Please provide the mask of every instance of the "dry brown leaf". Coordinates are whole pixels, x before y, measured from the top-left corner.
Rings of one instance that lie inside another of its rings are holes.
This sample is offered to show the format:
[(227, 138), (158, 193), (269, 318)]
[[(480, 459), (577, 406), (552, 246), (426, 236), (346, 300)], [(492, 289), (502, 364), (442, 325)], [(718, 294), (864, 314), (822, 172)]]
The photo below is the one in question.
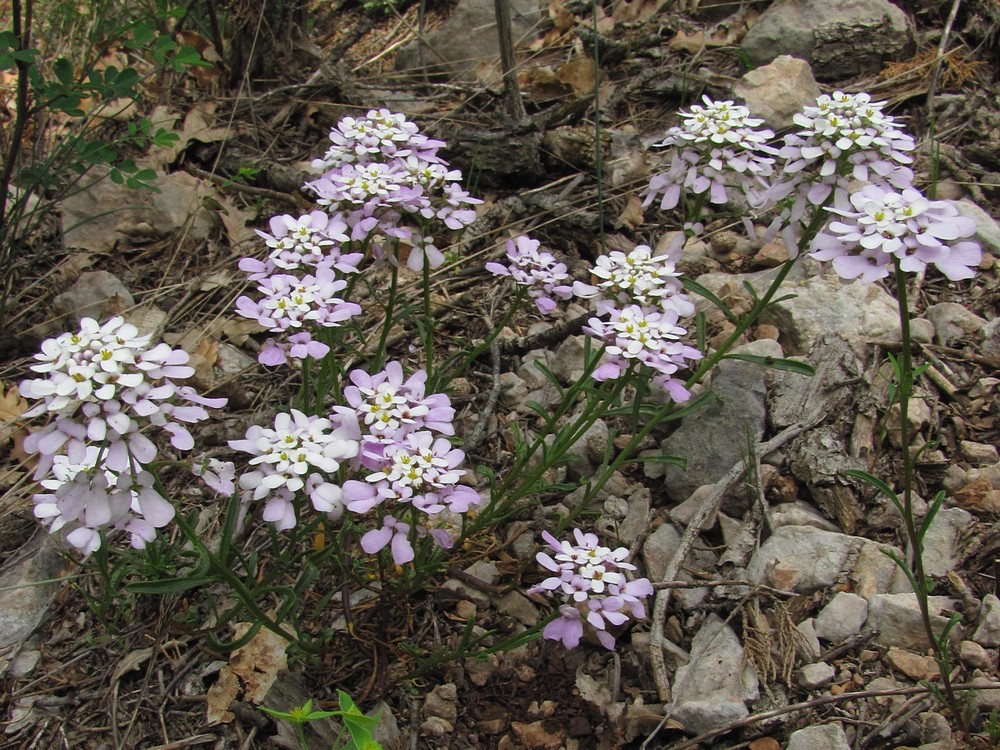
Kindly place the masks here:
[(569, 87), (559, 81), (551, 67), (547, 66), (541, 66), (534, 68), (530, 68), (523, 72), (519, 78), (521, 84), (529, 98), (536, 102), (544, 102), (565, 97), (569, 92)]
[(253, 210), (244, 210), (238, 207), (231, 198), (222, 193), (217, 193), (214, 200), (222, 210), (218, 213), (226, 231), (230, 246), (235, 249), (239, 249), (243, 244), (258, 241), (258, 236), (250, 225), (257, 220), (257, 212)]
[(707, 46), (706, 37), (705, 33), (700, 30), (693, 32), (688, 32), (684, 30), (679, 30), (675, 36), (668, 43), (668, 47), (673, 50), (684, 51), (694, 54), (698, 52)]
[[(262, 628), (246, 645), (232, 652), (229, 663), (220, 670), (218, 681), (209, 689), (207, 697), (207, 718), (209, 724), (224, 723), (232, 720), (234, 715), (227, 709), (242, 691), (245, 700), (257, 705), (263, 702), (280, 671), (287, 668), (287, 656), (285, 651), (288, 641), (280, 636)], [(233, 626), (236, 638), (242, 637), (251, 627), (251, 623), (238, 623)]]
[(558, 68), (555, 75), (558, 81), (571, 87), (578, 98), (584, 98), (592, 95), (595, 87), (595, 73), (593, 60), (585, 57), (576, 57)]
[(706, 35), (703, 31), (687, 32), (683, 30), (678, 31), (674, 38), (668, 42), (668, 47), (674, 50), (684, 51), (694, 54), (705, 48), (713, 48), (731, 46), (738, 44), (746, 34), (748, 29), (745, 24), (740, 24), (732, 28), (721, 28), (711, 35)]
[(13, 438), (17, 432), (26, 430), (21, 419), (21, 414), (29, 408), (29, 403), (20, 396), (17, 386), (13, 384), (5, 388), (4, 384), (0, 381), (0, 448), (4, 448)]
[(637, 21), (641, 22), (646, 21), (653, 17), (658, 11), (661, 3), (657, 2), (649, 2), (646, 0), (621, 0), (615, 4), (613, 13), (615, 21), (621, 23)]
[(256, 321), (243, 318), (224, 318), (217, 330), (224, 335), (234, 344), (241, 347), (251, 335), (267, 330)]
[(218, 360), (220, 343), (217, 339), (206, 336), (199, 341), (196, 348), (191, 352), (189, 364), (196, 370), (192, 378), (192, 384), (201, 391), (211, 390), (215, 384), (215, 370)]
[(628, 197), (624, 206), (616, 221), (617, 227), (625, 227), (629, 229), (634, 229), (644, 223), (644, 218), (641, 198), (632, 192)]
[(192, 141), (211, 143), (228, 139), (235, 136), (236, 132), (227, 127), (218, 127), (214, 125), (215, 119), (214, 114), (217, 105), (213, 102), (201, 102), (190, 110), (185, 117), (180, 130), (177, 134), (179, 138), (174, 144), (164, 147), (155, 147), (150, 150), (145, 160), (155, 169), (161, 169), (173, 163)]
[(561, 33), (569, 31), (574, 28), (578, 20), (574, 14), (567, 10), (562, 0), (550, 0), (548, 11), (550, 17), (557, 31)]

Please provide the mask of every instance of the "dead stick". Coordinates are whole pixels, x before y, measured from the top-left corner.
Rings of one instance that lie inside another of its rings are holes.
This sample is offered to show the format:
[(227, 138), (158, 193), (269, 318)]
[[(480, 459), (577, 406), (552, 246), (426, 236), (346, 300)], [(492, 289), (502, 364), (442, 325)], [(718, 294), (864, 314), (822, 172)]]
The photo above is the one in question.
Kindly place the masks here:
[[(711, 492), (690, 521), (680, 541), (678, 548), (667, 566), (661, 579), (666, 582), (675, 579), (694, 542), (709, 517), (716, 513), (728, 488), (744, 474), (745, 466), (742, 460), (733, 465), (725, 475), (716, 482)], [(654, 680), (661, 701), (666, 702), (670, 701), (670, 688), (663, 651), (663, 632), (666, 610), (669, 603), (671, 589), (663, 588), (658, 591), (655, 599), (650, 634), (650, 655)], [(796, 424), (787, 428), (770, 440), (756, 447), (756, 455), (765, 455), (775, 450), (805, 431), (810, 425)]]
[(496, 20), (501, 57), (501, 64), (506, 95), (508, 103), (509, 114), (515, 121), (519, 122), (526, 118), (526, 113), (519, 89), (516, 72), (516, 64), (511, 24), (510, 0), (494, 0)]

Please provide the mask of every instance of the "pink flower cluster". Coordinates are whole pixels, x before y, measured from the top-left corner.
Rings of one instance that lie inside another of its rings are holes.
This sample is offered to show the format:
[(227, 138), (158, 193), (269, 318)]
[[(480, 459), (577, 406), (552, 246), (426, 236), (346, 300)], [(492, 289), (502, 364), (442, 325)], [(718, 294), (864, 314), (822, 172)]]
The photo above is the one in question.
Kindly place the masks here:
[(460, 185), (461, 172), (450, 167), (437, 151), (446, 144), (422, 135), (415, 124), (406, 120), (405, 116), (383, 109), (369, 111), (364, 118), (345, 118), (330, 133), (331, 146), (323, 157), (313, 162), (313, 167), (322, 172), (322, 176), (306, 185), (317, 197), (317, 202), (331, 211), (344, 225), (352, 240), (371, 248), (377, 259), (389, 258), (388, 244), (400, 242), (410, 246), (407, 264), (410, 269), (438, 268), (445, 258), (431, 236), (434, 221), (453, 231), (462, 230), (476, 218), (474, 206), (482, 201), (471, 197)]
[(543, 631), (543, 638), (561, 641), (566, 648), (575, 648), (584, 633), (584, 621), (592, 628), (601, 644), (610, 651), (615, 645), (615, 637), (607, 628), (622, 626), (631, 619), (645, 619), (644, 599), (654, 592), (648, 579), (627, 580), (627, 572), (635, 570), (635, 566), (627, 562), (628, 550), (623, 547), (612, 549), (600, 545), (597, 535), (574, 529), (575, 545), (568, 541), (560, 541), (547, 531), (541, 534), (554, 556), (542, 550), (535, 558), (547, 570), (554, 573), (526, 593), (562, 596), (558, 617), (547, 624)]
[(281, 365), (291, 358), (301, 360), (307, 357), (320, 358), (329, 353), (329, 347), (312, 337), (312, 327), (338, 327), (351, 317), (361, 312), (360, 305), (342, 300), (338, 295), (347, 287), (347, 282), (336, 277), (333, 268), (323, 267), (315, 270), (315, 275), (298, 276), (277, 273), (262, 279), (257, 285), (258, 299), (242, 296), (236, 300), (236, 312), (245, 317), (256, 320), (270, 332), (290, 334), (286, 339), (267, 339), (257, 357), (261, 363), (267, 365)]
[(250, 463), (252, 470), (241, 475), (239, 481), (244, 507), (253, 501), (266, 500), (262, 517), (280, 530), (292, 529), (296, 523), (296, 493), (304, 490), (315, 510), (327, 514), (333, 520), (339, 519), (343, 513), (342, 491), (339, 485), (331, 481), (343, 462), (357, 457), (360, 445), (360, 432), (357, 421), (339, 415), (334, 419), (311, 416), (294, 409), (287, 413), (276, 414), (273, 429), (254, 425), (248, 429), (245, 439), (230, 441), (230, 448), (253, 455)]
[(908, 272), (923, 272), (928, 264), (933, 265), (950, 280), (971, 279), (981, 259), (981, 249), (977, 243), (963, 239), (974, 235), (976, 228), (974, 221), (961, 215), (952, 203), (941, 201), (930, 201), (911, 187), (898, 193), (870, 183), (849, 197), (852, 210), (828, 209), (843, 218), (832, 222), (824, 233), (819, 234), (813, 242), (811, 256), (820, 261), (832, 261), (835, 271), (843, 278), (860, 278), (867, 283), (886, 277), (895, 258), (902, 270)]
[(767, 180), (773, 173), (774, 156), (778, 151), (767, 145), (767, 140), (774, 137), (773, 131), (757, 129), (764, 121), (751, 117), (748, 109), (731, 101), (716, 102), (705, 96), (703, 105), (692, 105), (690, 112), (681, 112), (682, 123), (669, 129), (666, 138), (655, 146), (672, 148), (668, 167), (651, 178), (643, 205), (648, 206), (659, 198), (661, 209), (668, 210), (678, 206), (684, 188), (696, 195), (706, 195), (712, 204), (724, 204), (733, 200), (742, 200), (752, 207), (760, 205), (767, 192)]
[(529, 296), (534, 300), (537, 308), (541, 313), (547, 315), (553, 312), (557, 305), (556, 298), (564, 300), (573, 297), (573, 286), (566, 283), (569, 279), (566, 264), (557, 261), (551, 252), (540, 250), (540, 242), (523, 235), (506, 241), (508, 265), (492, 262), (485, 263), (485, 268), (495, 275), (508, 276), (518, 285), (527, 288)]
[[(425, 394), (426, 371), (420, 370), (406, 379), (400, 362), (389, 362), (383, 372), (371, 375), (359, 369), (349, 374), (353, 385), (344, 390), (349, 407), (335, 407), (335, 412), (364, 424), (367, 434), (361, 438), (360, 461), (361, 479), (348, 479), (342, 487), (347, 509), (362, 516), (375, 510), (382, 524), (363, 535), (361, 545), (365, 553), (374, 554), (388, 545), (395, 563), (402, 564), (414, 559), (413, 541), (428, 535), (441, 547), (451, 547), (451, 537), (445, 529), (432, 525), (429, 519), (416, 521), (420, 516), (434, 517), (446, 511), (460, 515), (482, 501), (477, 491), (460, 483), (466, 472), (459, 468), (465, 457), (463, 451), (453, 448), (446, 436), (454, 435), (454, 410), (445, 394)], [(405, 523), (396, 516), (406, 513), (414, 523)]]
[[(343, 390), (347, 405), (336, 405), (326, 417), (307, 415), (294, 409), (276, 416), (273, 429), (252, 425), (243, 439), (229, 442), (231, 448), (251, 455), (250, 469), (238, 478), (245, 509), (252, 502), (264, 501), (263, 518), (283, 531), (297, 524), (297, 498), (304, 494), (314, 510), (339, 521), (345, 508), (358, 515), (374, 514), (379, 525), (362, 536), (361, 548), (371, 555), (389, 545), (395, 562), (402, 564), (414, 559), (413, 539), (429, 535), (440, 546), (449, 547), (452, 541), (446, 530), (417, 517), (434, 517), (446, 511), (460, 515), (481, 501), (478, 492), (459, 483), (466, 472), (459, 468), (465, 453), (453, 448), (446, 436), (454, 435), (454, 411), (446, 394), (425, 394), (426, 371), (420, 370), (405, 378), (401, 363), (390, 361), (382, 372), (371, 375), (359, 369), (349, 373), (352, 384)], [(414, 524), (396, 518), (405, 513)]]
[(685, 293), (670, 253), (655, 257), (648, 246), (640, 245), (627, 254), (616, 251), (600, 257), (590, 273), (599, 280), (596, 286), (577, 281), (573, 291), (578, 297), (597, 297), (597, 317), (591, 318), (583, 330), (605, 345), (603, 361), (594, 372), (594, 379), (601, 381), (620, 377), (637, 365), (652, 376), (652, 382), (663, 389), (678, 403), (689, 400), (690, 394), (676, 374), (702, 355), (697, 349), (682, 343), (687, 330), (678, 325), (680, 318), (694, 313), (694, 305)]
[(195, 443), (186, 426), (209, 418), (205, 407), (220, 408), (227, 399), (205, 399), (191, 388), (174, 383), (194, 374), (187, 353), (162, 343), (151, 347), (151, 338), (117, 316), (102, 325), (90, 318), (82, 318), (79, 330), (44, 341), (31, 369), (45, 377), (23, 381), (19, 386), (21, 395), (42, 401), (24, 414), (29, 417), (50, 413), (53, 421), (25, 439), (25, 450), (40, 454), (35, 477), (48, 492), (35, 495), (35, 513), (54, 531), (69, 525), (68, 542), (87, 555), (100, 548), (104, 532), (123, 529), (131, 534), (131, 546), (142, 549), (174, 516), (173, 506), (158, 493), (149, 467), (157, 457), (157, 447), (142, 430), (152, 426), (167, 432), (175, 450), (190, 450)]

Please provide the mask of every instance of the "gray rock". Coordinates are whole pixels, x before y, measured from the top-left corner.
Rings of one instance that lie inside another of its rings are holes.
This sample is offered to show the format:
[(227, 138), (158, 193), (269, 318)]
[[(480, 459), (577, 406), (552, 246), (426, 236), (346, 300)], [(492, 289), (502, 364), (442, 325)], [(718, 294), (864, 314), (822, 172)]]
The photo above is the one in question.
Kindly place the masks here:
[(424, 700), (423, 713), (424, 717), (439, 717), (453, 723), (457, 720), (457, 686), (453, 683), (446, 683), (434, 687)]
[(783, 526), (810, 526), (832, 532), (838, 532), (837, 526), (823, 516), (810, 504), (803, 501), (796, 501), (788, 503), (782, 503), (772, 506), (771, 522), (775, 528)]
[(836, 669), (832, 666), (824, 662), (818, 662), (809, 664), (800, 667), (798, 681), (799, 685), (808, 690), (818, 690), (830, 684), (834, 679), (836, 675)]
[(681, 722), (689, 733), (698, 734), (724, 726), (750, 715), (744, 701), (756, 699), (759, 694), (758, 679), (753, 669), (744, 657), (743, 647), (735, 632), (712, 612), (694, 637), (691, 649), (691, 662), (677, 669), (674, 685), (674, 699), (669, 708), (670, 716)]
[(1000, 358), (1000, 317), (990, 320), (981, 330), (983, 341), (981, 347), (982, 355), (995, 358)]
[(973, 313), (961, 304), (952, 302), (942, 302), (928, 307), (925, 312), (926, 317), (934, 324), (935, 332), (935, 339), (938, 344), (949, 346), (966, 336), (976, 335), (987, 323), (985, 319)]
[(961, 440), (959, 443), (959, 451), (963, 459), (976, 466), (986, 466), (996, 464), (998, 457), (998, 448), (992, 444)]
[(1000, 600), (993, 594), (987, 594), (983, 599), (979, 623), (972, 637), (974, 641), (987, 648), (1000, 647)]
[(563, 385), (568, 385), (580, 379), (584, 370), (584, 336), (570, 336), (565, 339), (556, 350), (554, 357), (551, 362), (551, 371)]
[(101, 322), (106, 318), (120, 313), (134, 305), (134, 298), (120, 279), (106, 271), (84, 272), (70, 289), (54, 298), (53, 305), (57, 313), (65, 317), (67, 322), (76, 325), (82, 317), (91, 317)]
[(550, 356), (548, 350), (537, 349), (529, 352), (523, 356), (521, 365), (516, 372), (530, 390), (539, 389), (550, 383), (548, 377), (538, 367), (539, 363), (546, 367), (550, 366)]
[[(439, 595), (447, 599), (456, 600), (464, 599), (470, 601), (483, 610), (491, 604), (492, 598), (490, 594), (465, 580), (455, 578), (447, 580), (442, 584)], [(496, 581), (500, 571), (493, 562), (481, 560), (472, 564), (465, 572), (474, 579), (481, 581), (491, 587)]]
[(771, 323), (781, 331), (781, 340), (787, 356), (805, 354), (821, 334), (837, 334), (856, 347), (871, 341), (899, 341), (899, 320), (896, 302), (884, 289), (875, 284), (844, 283), (831, 274), (783, 285), (781, 293), (797, 295), (771, 307), (762, 317), (762, 322)]
[[(666, 568), (679, 546), (681, 536), (671, 524), (663, 523), (646, 540), (642, 548), (643, 559), (648, 577), (654, 581), (662, 580)], [(692, 569), (713, 570), (718, 557), (709, 550), (702, 547), (696, 542), (685, 561), (685, 567)], [(708, 589), (703, 587), (688, 589), (680, 589), (675, 592), (674, 597), (683, 609), (690, 610), (696, 607), (708, 593)], [(692, 577), (687, 570), (681, 570), (676, 578), (682, 581), (691, 581)]]
[(785, 526), (777, 529), (754, 554), (747, 567), (747, 575), (754, 583), (765, 583), (783, 590), (793, 590), (799, 593), (808, 593), (832, 586), (842, 574), (850, 573), (845, 568), (849, 558), (868, 545), (876, 550), (881, 546), (864, 538), (802, 526)]
[(960, 545), (962, 537), (974, 520), (973, 514), (960, 508), (947, 508), (939, 511), (933, 519), (924, 538), (924, 549), (923, 562), (925, 573), (932, 577), (942, 577), (959, 566), (962, 560)]
[(510, 591), (497, 599), (495, 604), (499, 613), (513, 617), (527, 627), (531, 627), (537, 624), (539, 617), (537, 608), (529, 599), (519, 592), (515, 591)]
[(763, 118), (767, 125), (777, 130), (793, 128), (793, 116), (807, 105), (813, 105), (821, 93), (807, 61), (786, 55), (781, 55), (768, 64), (748, 72), (733, 87), (734, 94), (743, 100), (754, 116)]
[[(677, 501), (685, 500), (700, 486), (714, 483), (746, 456), (750, 446), (760, 439), (763, 433), (766, 417), (765, 399), (766, 395), (765, 368), (757, 364), (735, 360), (723, 360), (718, 366), (710, 388), (719, 398), (684, 421), (678, 429), (662, 442), (661, 449), (665, 455), (681, 456), (688, 461), (685, 470), (673, 465), (665, 466), (665, 484), (669, 495)], [(781, 356), (777, 341), (759, 340), (748, 345), (743, 351), (763, 356)], [(741, 516), (744, 509), (726, 509), (730, 515)]]
[(787, 750), (850, 750), (850, 744), (843, 729), (839, 723), (813, 725), (793, 732), (789, 738)]
[(512, 372), (505, 372), (500, 374), (499, 380), (500, 384), (500, 403), (509, 408), (513, 408), (517, 407), (524, 402), (528, 394), (528, 388), (522, 379), (516, 374)]
[(906, 59), (914, 47), (914, 32), (904, 12), (885, 0), (779, 0), (767, 8), (743, 40), (742, 48), (753, 66), (764, 65), (782, 54), (798, 57), (812, 64), (814, 74), (821, 80), (838, 80), (853, 76), (879, 72), (886, 60)]
[[(425, 34), (423, 44), (417, 41), (403, 47), (397, 55), (396, 70), (415, 76), (424, 72), (436, 77), (442, 76), (466, 82), (476, 82), (477, 67), (482, 63), (491, 63), (499, 58), (499, 44), (495, 18), (494, 4), (489, 0), (461, 0), (441, 27)], [(537, 0), (511, 0), (512, 31), (515, 40), (525, 37), (541, 18)]]
[(944, 742), (951, 740), (951, 729), (950, 724), (947, 718), (938, 712), (930, 711), (920, 714), (922, 742), (926, 744)]
[(651, 505), (651, 494), (648, 488), (644, 486), (639, 486), (628, 496), (628, 508), (619, 528), (619, 539), (623, 545), (630, 546), (639, 536), (646, 529)]
[(829, 642), (836, 643), (844, 640), (859, 633), (864, 625), (868, 615), (868, 601), (862, 597), (849, 592), (838, 592), (815, 618), (815, 628), (817, 636)]
[[(929, 645), (923, 628), (916, 596), (912, 593), (897, 593), (895, 594), (878, 594), (870, 598), (868, 624), (879, 632), (873, 642), (878, 645), (889, 647), (893, 646), (919, 653), (925, 652)], [(932, 626), (936, 634), (940, 634), (949, 621), (950, 614), (955, 608), (955, 603), (952, 599), (942, 596), (933, 596), (929, 598)], [(950, 632), (949, 639), (956, 648), (962, 639), (963, 627), (959, 622)]]
[(806, 663), (811, 663), (816, 661), (820, 658), (821, 652), (821, 646), (815, 630), (815, 623), (814, 618), (808, 618), (797, 625), (796, 628), (800, 636), (796, 641), (795, 647), (797, 655)]
[(964, 640), (960, 645), (959, 652), (959, 656), (963, 663), (971, 667), (986, 670), (992, 669), (994, 663), (994, 659), (986, 649), (980, 644), (970, 640)]
[(995, 255), (1000, 255), (1000, 225), (985, 211), (976, 204), (967, 200), (959, 200), (953, 202), (960, 214), (972, 219), (976, 225), (976, 232), (974, 239), (981, 245), (982, 249)]

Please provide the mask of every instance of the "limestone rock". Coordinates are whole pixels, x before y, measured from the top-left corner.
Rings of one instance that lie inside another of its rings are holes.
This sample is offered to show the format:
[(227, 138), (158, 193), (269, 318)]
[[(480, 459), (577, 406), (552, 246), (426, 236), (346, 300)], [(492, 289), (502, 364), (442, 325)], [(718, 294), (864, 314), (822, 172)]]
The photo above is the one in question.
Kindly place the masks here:
[(851, 746), (841, 725), (837, 723), (813, 725), (793, 732), (789, 738), (787, 750), (849, 750)]
[(987, 324), (986, 320), (975, 314), (959, 303), (949, 302), (942, 302), (928, 307), (925, 312), (926, 317), (934, 324), (936, 342), (941, 345), (950, 346), (966, 336), (974, 335)]
[(736, 634), (723, 620), (713, 613), (707, 619), (693, 639), (690, 663), (678, 669), (674, 683), (674, 699), (670, 707), (670, 716), (681, 722), (689, 733), (697, 734), (721, 727), (750, 715), (744, 701), (756, 699), (759, 695), (758, 680), (752, 668), (744, 658), (743, 646)]
[(817, 636), (829, 642), (836, 643), (844, 640), (859, 633), (867, 618), (868, 612), (868, 602), (862, 597), (852, 593), (843, 591), (837, 593), (815, 618), (815, 627)]
[(793, 128), (793, 115), (801, 111), (805, 105), (814, 105), (820, 91), (808, 63), (804, 60), (786, 55), (781, 55), (768, 64), (750, 71), (734, 85), (733, 93), (743, 100), (754, 116), (763, 118), (768, 126), (777, 130)]
[[(766, 416), (765, 399), (766, 395), (765, 368), (754, 363), (735, 360), (722, 360), (711, 382), (711, 389), (720, 399), (697, 411), (661, 444), (663, 454), (681, 456), (688, 461), (685, 470), (673, 465), (665, 466), (665, 484), (669, 495), (677, 501), (685, 500), (700, 486), (714, 483), (747, 454), (748, 441), (758, 441), (763, 433)], [(744, 352), (765, 356), (781, 356), (781, 348), (773, 340), (758, 340), (746, 346)], [(731, 516), (743, 515), (741, 509), (726, 509)]]
[(1000, 599), (992, 594), (987, 594), (983, 599), (978, 626), (972, 637), (974, 641), (987, 648), (992, 648), (1000, 646)]
[[(880, 545), (863, 538), (804, 526), (785, 526), (777, 529), (754, 554), (747, 567), (747, 574), (752, 581), (771, 585), (784, 590), (793, 590), (799, 593), (810, 593), (817, 590), (831, 587), (842, 574), (851, 573), (844, 567), (852, 556), (869, 546), (877, 555)], [(887, 580), (879, 582), (881, 587), (888, 587), (889, 576), (883, 576)]]
[(55, 297), (53, 305), (57, 313), (65, 317), (68, 325), (75, 326), (82, 317), (91, 317), (101, 322), (107, 318), (123, 312), (134, 305), (134, 298), (123, 282), (114, 275), (106, 271), (84, 272), (75, 283), (65, 292)]
[[(929, 646), (923, 627), (915, 594), (911, 593), (898, 593), (894, 594), (876, 594), (869, 602), (869, 613), (868, 624), (880, 632), (874, 640), (875, 644), (889, 647), (894, 646), (916, 652), (925, 651)], [(955, 602), (946, 596), (931, 596), (929, 600), (931, 613), (931, 624), (938, 635), (948, 623), (950, 615), (955, 609)], [(951, 631), (949, 637), (956, 647), (962, 639), (963, 628), (960, 622)]]
[(787, 356), (807, 353), (820, 334), (837, 334), (856, 346), (871, 341), (897, 341), (899, 337), (899, 321), (896, 301), (883, 289), (876, 284), (844, 283), (834, 276), (825, 275), (783, 285), (781, 293), (797, 295), (771, 307), (762, 317), (762, 322), (774, 323), (782, 333), (781, 342)]
[[(445, 23), (438, 29), (425, 33), (423, 43), (417, 41), (403, 47), (397, 55), (396, 70), (412, 75), (427, 73), (436, 78), (444, 77), (465, 82), (475, 82), (478, 66), (483, 63), (491, 63), (499, 58), (499, 43), (493, 2), (489, 0), (460, 0)], [(511, 0), (512, 31), (515, 40), (526, 36), (541, 17), (537, 0)]]
[(819, 690), (831, 683), (836, 675), (836, 669), (832, 666), (824, 662), (818, 662), (805, 665), (799, 670), (798, 684), (808, 690)]
[(932, 577), (942, 577), (959, 566), (961, 562), (961, 540), (963, 534), (974, 520), (972, 514), (961, 508), (947, 508), (939, 511), (933, 519), (924, 538), (924, 554), (923, 561), (925, 573)]
[(886, 0), (778, 0), (765, 11), (743, 40), (742, 48), (753, 66), (764, 65), (782, 54), (798, 57), (812, 64), (813, 72), (819, 80), (838, 80), (861, 74), (878, 73), (886, 60), (906, 59), (914, 46), (914, 31), (904, 12)]

